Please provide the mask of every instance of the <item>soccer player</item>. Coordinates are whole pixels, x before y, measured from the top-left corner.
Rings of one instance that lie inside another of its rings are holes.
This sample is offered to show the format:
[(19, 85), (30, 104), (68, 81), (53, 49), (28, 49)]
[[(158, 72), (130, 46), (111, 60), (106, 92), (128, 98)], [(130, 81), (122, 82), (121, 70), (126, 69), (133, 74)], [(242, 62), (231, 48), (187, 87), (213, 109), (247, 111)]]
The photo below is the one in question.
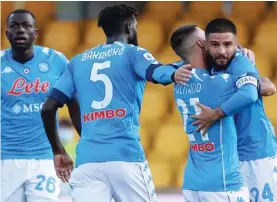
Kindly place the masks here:
[[(266, 115), (264, 111), (262, 96), (259, 94), (258, 100), (251, 106), (235, 116), (236, 129), (238, 134), (238, 152), (241, 165), (241, 171), (248, 185), (251, 196), (251, 200), (254, 202), (260, 202), (277, 201), (277, 189), (276, 184), (277, 180), (276, 169), (276, 139), (273, 127)], [(213, 63), (212, 73), (215, 75), (219, 72), (223, 72), (227, 73), (236, 74), (239, 70), (238, 65), (242, 70), (241, 61), (236, 59), (235, 57), (228, 69), (227, 67), (231, 60), (227, 60), (227, 56), (232, 53), (228, 51), (228, 45), (237, 41), (235, 25), (230, 21), (226, 19), (215, 19), (210, 22), (205, 29), (207, 42), (206, 47), (210, 59)], [(214, 112), (212, 111), (206, 111), (198, 117), (199, 119), (198, 123), (209, 124), (209, 120), (215, 120), (220, 117), (210, 116)], [(242, 77), (238, 79), (237, 85), (240, 89), (245, 84), (254, 82), (250, 74), (246, 78), (241, 74)], [(223, 110), (224, 116), (228, 116), (232, 113)], [(272, 87), (272, 91), (274, 94), (274, 85)]]
[[(249, 201), (248, 189), (244, 183), (240, 172), (238, 155), (237, 150), (237, 137), (234, 120), (232, 116), (227, 117), (218, 121), (209, 129), (208, 133), (204, 135), (200, 132), (194, 131), (198, 128), (192, 124), (194, 120), (191, 115), (201, 113), (201, 108), (196, 104), (200, 102), (212, 108), (220, 106), (227, 110), (234, 110), (239, 111), (248, 106), (254, 103), (258, 96), (255, 86), (250, 85), (246, 85), (252, 92), (246, 95), (248, 99), (241, 99), (242, 95), (237, 96), (237, 100), (241, 101), (235, 106), (230, 104), (229, 100), (231, 96), (237, 94), (237, 90), (234, 85), (234, 80), (237, 79), (237, 75), (225, 74), (219, 74), (215, 76), (210, 76), (206, 59), (205, 42), (205, 32), (194, 25), (188, 25), (180, 28), (174, 32), (171, 38), (171, 45), (176, 53), (184, 60), (192, 65), (192, 77), (185, 85), (177, 84), (174, 85), (174, 91), (176, 103), (183, 119), (184, 128), (189, 138), (190, 146), (187, 163), (184, 174), (183, 192), (186, 202), (199, 202), (203, 201), (212, 202), (228, 202)], [(254, 72), (251, 67), (244, 67), (250, 72)], [(173, 64), (178, 68), (183, 62)], [(179, 68), (175, 75), (180, 73), (181, 68)]]
[[(40, 113), (43, 104), (50, 89), (57, 81), (64, 71), (67, 66), (68, 62), (66, 58), (63, 54), (51, 49), (34, 45), (34, 41), (38, 36), (38, 31), (35, 26), (35, 18), (33, 14), (26, 10), (15, 10), (8, 16), (7, 23), (8, 27), (6, 33), (6, 35), (11, 44), (11, 48), (1, 52), (1, 103), (2, 107), (1, 122), (1, 184), (2, 188), (1, 193), (1, 202), (43, 202), (58, 201), (60, 181), (56, 175), (53, 162), (53, 153), (45, 132), (41, 118)], [(70, 110), (70, 114), (74, 117), (73, 122), (80, 133), (80, 115), (78, 103), (73, 100), (67, 103)]]
[[(275, 170), (276, 166), (276, 138), (274, 134), (274, 130), (272, 125), (264, 113), (262, 98), (261, 96), (268, 96), (275, 93), (276, 89), (273, 83), (267, 78), (261, 77), (259, 80), (259, 96), (257, 101), (252, 105), (244, 110), (240, 113), (235, 115), (235, 122), (238, 135), (238, 149), (241, 171), (246, 182), (249, 187), (250, 197), (253, 202), (263, 201), (275, 201), (277, 196), (276, 187), (276, 174)], [(236, 80), (236, 84), (239, 89), (244, 88), (245, 84), (254, 84), (255, 81), (251, 75), (245, 75), (241, 71), (245, 69), (246, 64), (240, 59), (242, 58), (235, 55), (232, 49), (233, 44), (237, 42), (236, 33), (236, 27), (232, 22), (226, 19), (215, 19), (208, 24), (206, 28), (206, 37), (207, 41), (206, 48), (208, 50), (209, 58), (213, 65), (212, 72), (215, 76), (218, 72), (242, 75)], [(206, 107), (202, 106), (202, 113), (193, 117), (200, 120), (194, 123), (201, 124), (199, 130), (205, 127), (207, 128), (213, 122), (221, 117), (232, 115), (234, 111), (229, 112), (224, 110), (224, 112), (219, 118), (218, 115), (217, 110), (212, 110)], [(227, 64), (231, 64), (229, 68)], [(249, 91), (245, 90), (246, 94)]]
[(106, 43), (90, 49), (72, 59), (69, 64), (69, 68), (54, 87), (43, 107), (42, 116), (49, 140), (55, 153), (55, 158), (60, 160), (60, 164), (55, 167), (60, 177), (65, 180), (69, 178), (72, 167), (66, 162), (71, 162), (59, 140), (55, 124), (55, 114), (58, 108), (62, 106), (77, 92), (80, 105), (82, 120), (82, 134), (77, 149), (76, 168), (74, 169), (70, 180), (73, 200), (77, 202), (89, 202), (93, 201), (110, 202), (112, 198), (117, 202), (147, 202), (156, 201), (156, 196), (151, 174), (139, 137), (139, 114), (146, 81), (163, 84), (172, 83), (171, 78), (176, 69), (171, 66), (163, 66), (146, 50), (138, 46), (137, 37), (137, 24), (136, 17), (138, 13), (135, 9), (122, 4), (105, 8), (99, 15), (98, 26), (102, 28), (107, 38)]

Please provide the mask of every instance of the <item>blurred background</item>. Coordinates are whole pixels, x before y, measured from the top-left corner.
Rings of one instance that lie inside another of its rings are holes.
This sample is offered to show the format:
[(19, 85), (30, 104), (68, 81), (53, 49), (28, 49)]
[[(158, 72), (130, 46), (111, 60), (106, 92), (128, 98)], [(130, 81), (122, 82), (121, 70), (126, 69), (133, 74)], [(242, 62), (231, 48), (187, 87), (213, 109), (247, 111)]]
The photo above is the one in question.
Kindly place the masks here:
[[(239, 40), (242, 45), (253, 50), (256, 55), (256, 65), (261, 75), (270, 78), (277, 86), (277, 2), (252, 1), (242, 2), (182, 2), (178, 1), (172, 2), (157, 2), (116, 2), (116, 4), (123, 3), (136, 7), (141, 13), (138, 19), (138, 40), (140, 46), (147, 49), (161, 62), (167, 63), (179, 60), (169, 46), (169, 39), (173, 30), (184, 24), (196, 24), (203, 29), (210, 20), (217, 17), (226, 17), (232, 20), (237, 26)], [(173, 99), (173, 86), (162, 87), (157, 85), (147, 84), (145, 95), (143, 100), (141, 116), (141, 141), (144, 147), (153, 175), (154, 182), (162, 200), (168, 201), (167, 197), (178, 197), (171, 193), (178, 193), (180, 197), (173, 201), (183, 201), (180, 190), (183, 180), (183, 170), (186, 162), (188, 147), (188, 141), (182, 126), (182, 120)], [(70, 59), (76, 54), (80, 53), (105, 41), (104, 33), (97, 26), (97, 17), (99, 12), (107, 6), (115, 4), (115, 2), (107, 2), (45, 1), (11, 1), (9, 2), (1, 2), (1, 50), (8, 48), (9, 44), (5, 37), (6, 21), (7, 15), (15, 9), (24, 8), (30, 10), (36, 16), (39, 33), (37, 44), (55, 49), (64, 53)], [(78, 141), (78, 136), (73, 128), (66, 108), (62, 108), (59, 112), (59, 117), (61, 126), (60, 133), (63, 142), (67, 150), (73, 159), (75, 158), (75, 148)], [(266, 112), (275, 127), (275, 132), (277, 127), (277, 94), (264, 99)], [(67, 194), (69, 189), (64, 184), (63, 194)]]

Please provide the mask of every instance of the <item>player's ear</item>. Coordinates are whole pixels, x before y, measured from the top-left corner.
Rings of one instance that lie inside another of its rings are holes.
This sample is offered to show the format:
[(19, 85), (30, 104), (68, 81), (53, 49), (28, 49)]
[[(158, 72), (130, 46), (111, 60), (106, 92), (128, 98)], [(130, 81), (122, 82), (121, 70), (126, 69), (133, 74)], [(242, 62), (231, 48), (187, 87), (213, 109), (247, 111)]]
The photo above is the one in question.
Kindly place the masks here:
[(196, 43), (201, 49), (204, 49), (205, 47), (205, 40), (197, 40)]
[(130, 34), (131, 32), (131, 23), (127, 23), (125, 27), (125, 30), (127, 34)]
[(35, 38), (39, 37), (38, 36), (39, 31), (38, 30), (36, 27), (34, 33)]
[(235, 41), (235, 45), (238, 46), (240, 45), (238, 38), (236, 37)]

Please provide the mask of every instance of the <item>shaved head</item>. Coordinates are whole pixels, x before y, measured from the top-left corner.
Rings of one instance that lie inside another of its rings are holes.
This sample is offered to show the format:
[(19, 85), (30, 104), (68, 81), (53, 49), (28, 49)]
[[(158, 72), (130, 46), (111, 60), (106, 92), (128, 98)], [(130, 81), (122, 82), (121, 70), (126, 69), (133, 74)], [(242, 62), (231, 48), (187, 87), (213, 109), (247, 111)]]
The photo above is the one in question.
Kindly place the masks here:
[(204, 41), (205, 39), (205, 32), (201, 29), (199, 28), (195, 25), (186, 25), (179, 28), (172, 34), (170, 42), (173, 49), (176, 53), (176, 54), (182, 58), (186, 58), (190, 56), (193, 52), (194, 47), (197, 45), (197, 41), (201, 40)]

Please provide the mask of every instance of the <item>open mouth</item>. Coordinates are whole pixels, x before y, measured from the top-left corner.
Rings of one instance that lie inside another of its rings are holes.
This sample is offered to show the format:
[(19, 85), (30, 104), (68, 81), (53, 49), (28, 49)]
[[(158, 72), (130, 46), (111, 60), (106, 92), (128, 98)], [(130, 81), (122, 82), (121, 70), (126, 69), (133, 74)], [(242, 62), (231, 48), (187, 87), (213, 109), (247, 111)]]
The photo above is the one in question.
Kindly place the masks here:
[(217, 61), (220, 62), (224, 62), (228, 59), (226, 58), (218, 58)]
[(18, 43), (25, 43), (27, 40), (27, 38), (25, 37), (15, 37), (15, 42)]

